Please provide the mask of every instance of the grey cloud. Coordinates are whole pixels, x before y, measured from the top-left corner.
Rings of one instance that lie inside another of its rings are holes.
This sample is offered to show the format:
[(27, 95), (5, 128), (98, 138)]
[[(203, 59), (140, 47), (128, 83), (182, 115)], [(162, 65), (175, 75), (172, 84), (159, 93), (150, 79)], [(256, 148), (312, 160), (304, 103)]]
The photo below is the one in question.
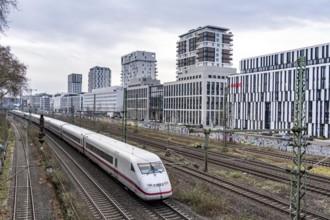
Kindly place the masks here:
[(326, 1), (322, 0), (311, 1), (285, 0), (256, 0), (252, 1), (240, 0), (209, 0), (199, 1), (183, 0), (179, 1), (175, 0), (145, 0), (139, 1), (129, 0), (113, 1), (101, 0), (83, 0), (79, 1), (73, 0), (54, 1), (46, 0), (21, 1), (21, 11), (16, 13), (17, 18), (13, 23), (14, 25), (30, 34), (33, 38), (42, 40), (44, 38), (61, 41), (65, 40), (72, 41), (80, 40), (95, 44), (103, 45), (105, 41), (114, 42), (132, 35), (147, 26), (163, 29), (171, 30), (175, 27), (187, 31), (192, 28), (208, 24), (217, 25), (239, 30), (249, 29), (280, 28), (287, 25), (291, 25), (296, 21), (285, 19), (291, 16), (300, 19), (317, 19), (329, 21), (329, 17), (326, 8)]
[[(38, 44), (50, 44), (62, 47), (69, 46), (72, 50), (65, 48), (54, 51), (48, 48), (41, 52), (30, 51), (30, 53), (39, 53), (35, 57), (35, 62), (45, 62), (52, 69), (51, 65), (62, 65), (61, 67), (56, 66), (57, 73), (66, 74), (77, 71), (84, 73), (88, 72), (88, 68), (94, 65), (109, 65), (119, 79), (120, 70), (120, 57), (132, 51), (120, 51), (125, 44), (130, 45), (125, 50), (133, 49), (148, 50), (151, 45), (161, 45), (165, 43), (155, 38), (153, 44), (143, 39), (144, 35), (148, 39), (152, 39), (152, 29), (162, 30), (178, 39), (179, 35), (199, 26), (212, 25), (230, 28), (234, 35), (244, 31), (270, 30), (302, 25), (304, 20), (329, 22), (327, 0), (205, 0), (201, 1), (193, 0), (58, 0), (19, 0), (19, 11), (15, 12), (10, 15), (11, 22), (9, 32), (30, 42)], [(166, 67), (171, 70), (163, 74), (175, 74), (175, 42), (171, 38), (171, 44), (167, 48), (173, 47), (173, 60), (159, 61), (159, 67)], [(39, 71), (47, 67), (30, 64), (31, 70)], [(56, 62), (46, 56), (56, 56), (60, 61)], [(27, 56), (28, 52), (23, 48), (19, 49)], [(62, 62), (67, 62), (64, 68)], [(161, 74), (163, 69), (158, 69)], [(67, 76), (63, 76), (63, 82)]]

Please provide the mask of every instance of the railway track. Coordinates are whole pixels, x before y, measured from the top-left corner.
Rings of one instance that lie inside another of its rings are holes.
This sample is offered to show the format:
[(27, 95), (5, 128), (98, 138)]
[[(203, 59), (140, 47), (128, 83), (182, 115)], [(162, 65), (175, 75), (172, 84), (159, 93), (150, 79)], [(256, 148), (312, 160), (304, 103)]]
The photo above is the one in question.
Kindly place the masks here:
[(88, 205), (89, 209), (96, 219), (134, 219), (127, 212), (109, 193), (105, 192), (91, 176), (84, 170), (81, 167), (66, 151), (49, 136), (47, 136), (48, 142), (50, 147), (59, 160), (62, 162), (67, 170), (71, 175), (80, 189), (80, 193)]
[[(272, 196), (267, 195), (263, 192), (255, 189), (251, 189), (246, 186), (230, 180), (222, 178), (218, 176), (212, 175), (208, 173), (185, 167), (180, 166), (175, 164), (175, 162), (165, 157), (161, 157), (162, 160), (167, 162), (167, 164), (175, 169), (188, 175), (197, 178), (220, 188), (225, 189), (229, 191), (245, 197), (259, 203), (272, 208), (273, 209), (288, 215), (290, 214), (289, 203), (283, 200), (277, 199)], [(311, 211), (308, 211), (307, 215), (307, 219), (326, 220), (330, 219), (330, 218), (322, 214)]]
[[(94, 214), (100, 211), (107, 213), (109, 213), (108, 209), (111, 209), (111, 215), (107, 216), (103, 214), (102, 219), (133, 219), (130, 214), (127, 214), (127, 211), (110, 195), (107, 192), (112, 190), (106, 190), (101, 187), (86, 171), (82, 170), (83, 174), (79, 174), (79, 171), (73, 170), (71, 165), (65, 165), (66, 169), (70, 169), (70, 173), (78, 183), (79, 186), (84, 188), (82, 191), (89, 194), (85, 200), (86, 200), (92, 213)], [(186, 220), (191, 219), (184, 212), (171, 203), (171, 200), (167, 200), (155, 203), (148, 203), (139, 199), (136, 202), (136, 206), (144, 207), (146, 214), (146, 219), (153, 219), (158, 220), (162, 219), (167, 220)], [(60, 146), (52, 138), (47, 135), (47, 136), (55, 146), (50, 146), (57, 156), (59, 154), (56, 149)], [(125, 213), (123, 218), (113, 209), (119, 209)], [(81, 170), (81, 166), (74, 162), (76, 164), (77, 168)], [(114, 203), (116, 207), (112, 208), (110, 203)], [(72, 160), (71, 156), (66, 153), (66, 157), (68, 157)], [(64, 161), (63, 157), (57, 157), (62, 161)], [(89, 185), (87, 181), (92, 181), (93, 183)], [(132, 197), (127, 199), (134, 199), (134, 194)], [(93, 191), (92, 195), (89, 191)], [(60, 147), (62, 152), (64, 150)], [(87, 188), (85, 185), (88, 184)], [(96, 191), (102, 191), (100, 192), (95, 192)], [(96, 217), (99, 215), (97, 213)], [(82, 176), (86, 175), (86, 177)]]
[[(292, 159), (292, 155), (288, 155), (281, 153), (274, 152), (268, 151), (264, 151), (259, 149), (253, 148), (248, 148), (236, 147), (233, 149), (237, 149), (239, 151), (243, 151), (265, 155), (275, 158), (284, 160), (288, 160), (291, 161)], [(318, 163), (319, 160), (312, 159), (306, 158), (306, 163), (310, 164), (314, 164), (319, 163), (317, 164), (320, 166), (330, 167), (330, 163), (329, 160)], [(111, 133), (117, 135), (122, 135), (122, 131), (120, 126), (111, 124)], [(93, 130), (97, 128), (93, 127), (91, 123), (81, 123), (81, 125), (85, 127)], [(173, 143), (175, 142), (170, 142), (171, 147), (172, 146), (183, 147), (183, 144)], [(217, 144), (219, 144), (219, 142), (215, 140), (210, 139), (210, 143)], [(223, 156), (226, 154), (222, 153), (218, 153), (210, 152), (210, 154), (215, 154)], [(168, 142), (158, 139), (159, 143), (164, 143), (164, 147), (167, 143)], [(139, 133), (134, 133), (134, 137), (130, 137), (128, 138), (133, 138), (137, 136), (142, 136), (144, 135), (139, 135)], [(190, 138), (194, 139), (195, 140), (199, 140), (194, 137), (190, 136)], [(149, 137), (148, 137), (150, 139), (154, 139)], [(181, 138), (185, 138), (187, 137), (183, 137)], [(203, 139), (202, 142), (204, 141)]]
[[(284, 183), (290, 181), (289, 170), (266, 163), (262, 161), (255, 160), (254, 158), (250, 160), (246, 158), (225, 154), (226, 153), (208, 151), (209, 161), (213, 164), (245, 172), (258, 176), (276, 181), (280, 181)], [(310, 173), (309, 172), (308, 177), (309, 181), (313, 181), (311, 185), (309, 185), (311, 189), (318, 193), (328, 196), (330, 195), (330, 187), (325, 188), (321, 185), (317, 187), (318, 183), (330, 185), (330, 178)], [(200, 160), (204, 160), (204, 150), (200, 149), (196, 149), (189, 147), (184, 146), (180, 144), (172, 143), (169, 145), (177, 152), (185, 156), (196, 159)], [(131, 138), (132, 140), (146, 143), (153, 147), (163, 150), (166, 150), (167, 141), (161, 140), (154, 141), (151, 137), (147, 139), (143, 137), (137, 135)], [(308, 160), (306, 163), (315, 162), (314, 160)], [(292, 158), (288, 156), (289, 157), (284, 157), (291, 160)]]
[(14, 123), (11, 123), (16, 137), (19, 137), (15, 140), (22, 140), (16, 142), (13, 160), (13, 167), (12, 171), (14, 176), (13, 181), (14, 185), (13, 190), (13, 204), (12, 219), (29, 219), (36, 220), (36, 212), (34, 206), (33, 187), (32, 189), (30, 170), (30, 165), (28, 160), (27, 143), (27, 136), (23, 136), (22, 131), (18, 129)]
[[(289, 170), (282, 169), (278, 167), (271, 166), (268, 164), (257, 162), (244, 160), (232, 160), (226, 161), (221, 158), (209, 155), (208, 160), (210, 164), (215, 165), (229, 169), (240, 171), (246, 173), (266, 179), (279, 182), (286, 184), (289, 184), (291, 180), (291, 177), (289, 173), (291, 171)], [(320, 176), (308, 175), (308, 181), (306, 185), (309, 191), (320, 194), (326, 196), (330, 197), (330, 179)], [(191, 151), (186, 151), (182, 149), (175, 149), (179, 154), (187, 157), (188, 158), (193, 158), (202, 162), (204, 161), (203, 154), (192, 154)], [(329, 187), (324, 188), (325, 183)]]
[[(260, 161), (254, 160), (249, 160), (245, 158), (227, 155), (223, 153), (212, 152), (210, 150), (208, 160), (212, 165), (217, 165), (229, 169), (236, 170), (254, 175), (263, 178), (279, 182), (286, 184), (289, 184), (291, 180), (290, 174), (290, 170), (274, 166)], [(330, 197), (330, 178), (312, 174), (308, 174), (308, 181), (309, 181), (306, 185), (310, 191), (316, 193), (326, 196)], [(181, 145), (177, 145), (173, 144), (175, 145), (171, 145), (171, 149), (175, 150), (175, 152), (190, 159), (192, 158), (196, 160), (203, 161), (204, 159), (204, 151), (200, 149), (187, 148), (187, 147)], [(164, 151), (168, 148), (166, 147), (167, 141), (163, 141), (159, 140), (155, 141), (151, 138), (147, 139), (144, 137), (137, 136), (131, 137), (131, 140), (144, 143), (151, 147), (159, 149)]]
[[(242, 172), (246, 172), (268, 179), (285, 182), (288, 184), (290, 180), (288, 173), (285, 170), (259, 161), (247, 160), (241, 157), (234, 157), (223, 153), (213, 152), (209, 151), (209, 161), (216, 164), (221, 166), (225, 166), (231, 169), (237, 170), (241, 170)], [(138, 134), (134, 134), (134, 136), (129, 136), (130, 140), (142, 143), (147, 146), (157, 147), (162, 150), (166, 150), (167, 141), (155, 140), (151, 137), (146, 138), (146, 137)], [(194, 155), (195, 159), (199, 159), (203, 158), (203, 150), (199, 149), (193, 149), (189, 147), (189, 151), (184, 152), (183, 148), (188, 148), (181, 144), (177, 144), (170, 142), (171, 149), (173, 145), (177, 149), (183, 150), (178, 153), (191, 157)], [(329, 187), (317, 186), (313, 184), (309, 184), (309, 190), (326, 196), (330, 195)], [(321, 176), (309, 174), (309, 180), (317, 181), (329, 185), (330, 181), (329, 179)], [(329, 219), (328, 217), (316, 213), (312, 213), (309, 217), (313, 217), (310, 219)], [(239, 161), (244, 159), (244, 165), (237, 165), (237, 163), (232, 163), (235, 160)], [(111, 133), (115, 133), (121, 136), (120, 129), (113, 129)], [(260, 172), (260, 168), (251, 168), (251, 166), (262, 167), (268, 171)], [(223, 164), (218, 164), (218, 160), (231, 161), (231, 163), (228, 163), (220, 162)], [(276, 176), (279, 174), (285, 176), (281, 177)], [(195, 156), (195, 151), (199, 152)], [(263, 195), (265, 193), (259, 192)], [(269, 174), (271, 173), (277, 173), (275, 174)], [(288, 207), (288, 204), (285, 205)]]
[[(258, 149), (252, 148), (239, 148), (239, 150), (254, 153), (261, 154), (269, 156), (275, 158), (286, 160), (292, 160), (292, 156), (288, 155), (281, 154), (273, 152), (266, 152)], [(319, 162), (318, 160), (310, 159), (306, 158), (306, 163), (311, 164), (315, 164)], [(325, 162), (320, 162), (318, 165), (326, 167), (330, 167), (330, 162), (324, 161)]]
[(151, 203), (149, 205), (158, 216), (160, 219), (173, 220), (178, 220), (180, 219), (185, 220), (189, 220), (190, 218), (185, 214), (183, 212), (176, 208), (171, 199), (166, 200), (157, 202)]
[[(81, 188), (81, 194), (86, 194), (81, 197), (83, 197), (95, 218), (96, 219), (134, 219), (123, 207), (110, 195), (106, 192), (113, 192), (113, 189), (107, 189), (109, 181), (107, 181), (103, 188), (95, 182), (99, 180), (93, 180), (93, 177), (81, 168), (81, 165), (73, 161), (74, 159), (58, 144), (58, 140), (56, 141), (46, 133), (46, 136), (50, 147), (56, 156), (62, 162), (67, 160), (71, 162), (64, 165), (67, 170), (72, 175), (75, 182), (79, 182), (78, 184)], [(176, 206), (171, 199), (154, 203), (146, 202), (130, 194), (130, 198), (126, 198), (133, 201), (130, 202), (135, 204), (134, 206), (142, 208), (144, 211), (144, 219), (163, 220), (187, 220), (191, 218)], [(115, 208), (112, 208), (110, 202), (113, 201)], [(81, 174), (76, 170), (78, 169), (84, 174)], [(119, 208), (119, 212), (123, 211), (125, 213), (117, 213)], [(90, 184), (87, 184), (89, 181), (94, 183)], [(76, 166), (77, 168), (72, 168)]]

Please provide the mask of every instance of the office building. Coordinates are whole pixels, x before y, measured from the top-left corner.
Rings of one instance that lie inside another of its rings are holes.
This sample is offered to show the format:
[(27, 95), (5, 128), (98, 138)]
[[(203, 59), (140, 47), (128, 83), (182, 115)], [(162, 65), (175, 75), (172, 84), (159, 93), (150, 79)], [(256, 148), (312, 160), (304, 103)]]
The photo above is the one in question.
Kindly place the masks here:
[(83, 102), (84, 110), (85, 112), (94, 114), (97, 113), (104, 115), (110, 116), (111, 117), (114, 115), (119, 115), (122, 113), (123, 109), (123, 88), (119, 86), (113, 86), (109, 87), (96, 89), (94, 89), (89, 93), (85, 93), (84, 95)]
[(161, 85), (159, 80), (153, 79), (149, 77), (138, 78), (132, 79), (128, 85), (127, 92), (127, 117), (130, 119), (146, 120), (147, 121), (151, 120), (153, 121), (162, 122), (163, 118), (162, 113), (163, 115), (163, 85)]
[(72, 113), (72, 111), (76, 113), (83, 110), (83, 93), (78, 94), (62, 93), (58, 93), (53, 96), (51, 100), (51, 111), (55, 113)]
[(90, 92), (94, 89), (109, 87), (111, 86), (111, 71), (109, 68), (105, 67), (102, 67), (96, 66), (92, 68), (91, 68), (88, 75), (88, 92)]
[(122, 86), (126, 88), (131, 80), (131, 79), (144, 77), (148, 77), (152, 79), (156, 79), (157, 75), (156, 60), (156, 54), (152, 52), (140, 51), (136, 51), (126, 55), (121, 58), (122, 70), (121, 74)]
[(230, 77), (230, 92), (229, 101), (231, 104), (231, 125), (233, 128), (248, 129), (291, 129), (294, 125), (294, 107), (296, 75), (296, 61), (298, 57), (304, 56), (306, 61), (306, 126), (308, 130), (307, 135), (325, 137), (330, 137), (329, 109), (330, 91), (330, 64), (329, 49), (330, 43), (322, 44), (284, 51), (243, 59), (240, 62), (240, 74)]

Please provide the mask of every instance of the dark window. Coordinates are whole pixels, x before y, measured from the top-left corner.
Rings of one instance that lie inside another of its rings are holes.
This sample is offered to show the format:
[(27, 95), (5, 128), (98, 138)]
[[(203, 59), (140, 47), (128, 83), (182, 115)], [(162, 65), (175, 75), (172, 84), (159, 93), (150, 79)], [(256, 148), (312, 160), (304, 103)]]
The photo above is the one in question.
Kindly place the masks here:
[(271, 106), (270, 102), (266, 102), (265, 105), (265, 115), (264, 113), (265, 117), (265, 129), (270, 129), (271, 115)]
[(133, 164), (131, 164), (131, 171), (135, 172), (135, 170)]
[(113, 157), (110, 155), (100, 150), (92, 145), (88, 143), (86, 143), (86, 148), (87, 148), (96, 154), (110, 163), (113, 164)]
[(74, 135), (71, 134), (66, 131), (63, 131), (63, 133), (65, 136), (78, 143), (80, 143), (80, 139), (79, 138), (74, 136)]

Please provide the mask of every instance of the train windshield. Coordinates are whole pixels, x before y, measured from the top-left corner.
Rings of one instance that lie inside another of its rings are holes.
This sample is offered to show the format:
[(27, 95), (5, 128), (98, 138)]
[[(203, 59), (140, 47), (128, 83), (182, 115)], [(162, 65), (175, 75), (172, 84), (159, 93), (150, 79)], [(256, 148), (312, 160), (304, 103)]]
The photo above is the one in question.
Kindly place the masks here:
[(164, 168), (161, 162), (153, 162), (151, 163), (139, 163), (138, 165), (141, 172), (143, 174), (160, 173), (164, 172)]

